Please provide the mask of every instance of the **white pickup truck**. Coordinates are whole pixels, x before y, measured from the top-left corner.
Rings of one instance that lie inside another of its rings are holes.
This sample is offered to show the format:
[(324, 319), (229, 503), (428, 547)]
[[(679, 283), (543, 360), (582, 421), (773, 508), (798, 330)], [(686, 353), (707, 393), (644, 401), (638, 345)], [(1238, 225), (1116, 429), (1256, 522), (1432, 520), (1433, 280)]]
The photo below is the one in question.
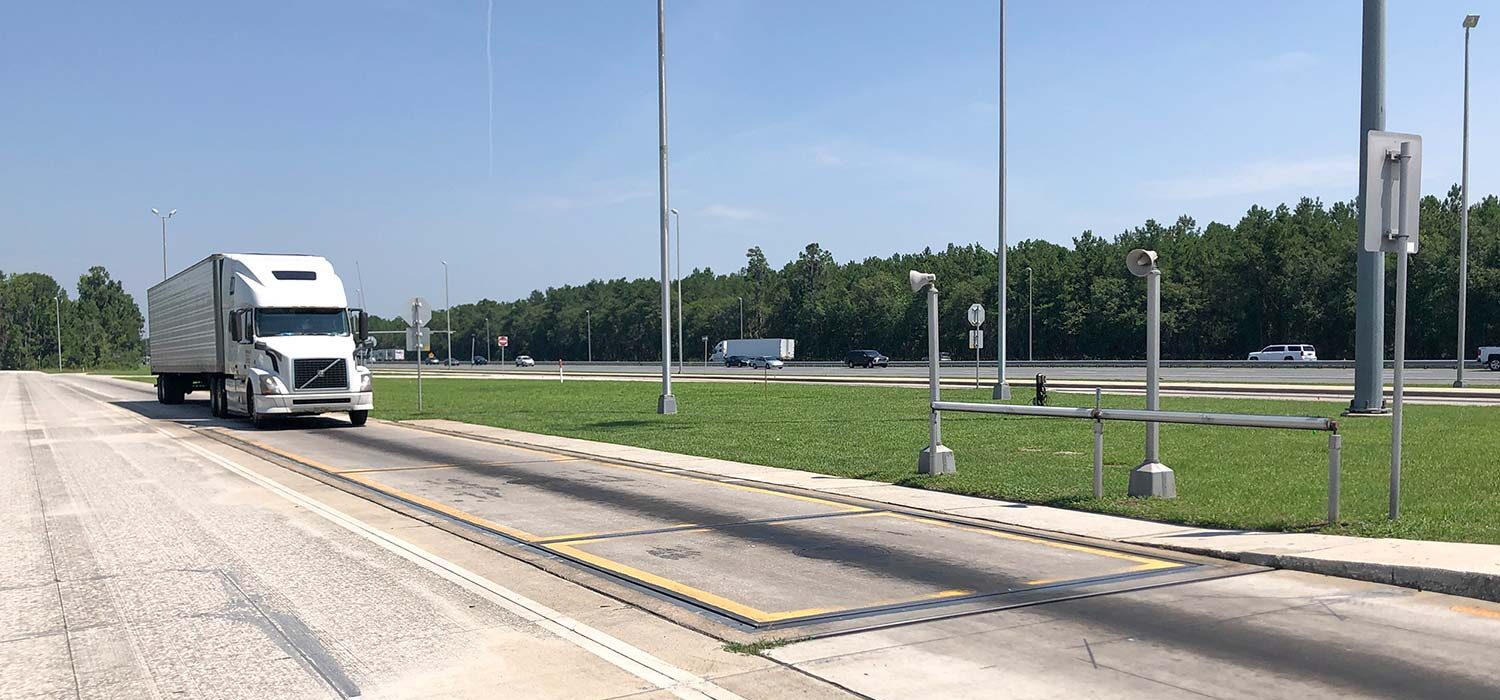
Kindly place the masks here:
[(1483, 346), (1478, 349), (1478, 362), (1492, 371), (1500, 371), (1500, 346)]
[(373, 407), (371, 373), (356, 358), (357, 350), (369, 344), (365, 311), (348, 308), (344, 285), (327, 259), (313, 255), (214, 254), (148, 289), (150, 363), (160, 403), (177, 405), (193, 390), (206, 390), (214, 417), (246, 416), (260, 428), (269, 417), (346, 411), (355, 426), (363, 425)]

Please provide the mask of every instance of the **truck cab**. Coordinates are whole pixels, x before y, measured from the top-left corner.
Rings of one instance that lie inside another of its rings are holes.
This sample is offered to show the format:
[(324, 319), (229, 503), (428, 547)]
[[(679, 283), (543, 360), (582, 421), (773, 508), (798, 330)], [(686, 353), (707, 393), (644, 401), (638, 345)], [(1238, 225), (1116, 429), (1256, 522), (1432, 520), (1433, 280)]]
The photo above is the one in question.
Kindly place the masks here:
[(373, 407), (371, 373), (359, 359), (367, 344), (367, 317), (362, 310), (348, 308), (343, 283), (327, 260), (313, 255), (217, 254), (152, 288), (147, 296), (151, 316), (152, 371), (158, 375), (158, 396), (166, 403), (181, 402), (182, 395), (197, 388), (207, 389), (214, 416), (245, 416), (259, 426), (272, 417), (347, 411), (353, 425), (363, 425)]

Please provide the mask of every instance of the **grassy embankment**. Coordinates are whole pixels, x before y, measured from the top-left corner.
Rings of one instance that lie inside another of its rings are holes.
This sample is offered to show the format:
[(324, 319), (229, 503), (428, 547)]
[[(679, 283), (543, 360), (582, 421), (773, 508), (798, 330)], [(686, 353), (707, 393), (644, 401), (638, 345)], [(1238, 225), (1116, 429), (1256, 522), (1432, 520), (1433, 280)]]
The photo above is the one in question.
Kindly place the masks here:
[[(915, 474), (916, 455), (926, 441), (925, 390), (902, 388), (682, 382), (673, 386), (682, 412), (669, 418), (654, 413), (658, 385), (647, 382), (428, 379), (424, 384), (425, 412), (415, 412), (415, 380), (377, 377), (377, 416), (389, 419), (442, 418), (989, 497), (1202, 526), (1500, 543), (1500, 483), (1494, 465), (1500, 446), (1500, 411), (1487, 407), (1408, 406), (1406, 419), (1403, 518), (1394, 524), (1385, 519), (1390, 423), (1388, 418), (1344, 418), (1343, 523), (1326, 524), (1327, 438), (1325, 433), (1197, 426), (1162, 426), (1162, 459), (1177, 472), (1178, 500), (1144, 500), (1125, 497), (1127, 474), (1141, 459), (1144, 425), (1111, 423), (1106, 428), (1106, 498), (1090, 497), (1092, 435), (1089, 421), (948, 413), (944, 418), (944, 442), (956, 451), (958, 474), (930, 478)], [(1341, 403), (1165, 397), (1163, 409), (1275, 414), (1337, 416)], [(970, 401), (989, 400), (989, 390), (945, 390), (945, 399)], [(1092, 405), (1092, 396), (1053, 393), (1053, 405)], [(1105, 397), (1106, 406), (1140, 407), (1140, 397)], [(1030, 391), (1021, 389), (1015, 400), (1029, 401)]]

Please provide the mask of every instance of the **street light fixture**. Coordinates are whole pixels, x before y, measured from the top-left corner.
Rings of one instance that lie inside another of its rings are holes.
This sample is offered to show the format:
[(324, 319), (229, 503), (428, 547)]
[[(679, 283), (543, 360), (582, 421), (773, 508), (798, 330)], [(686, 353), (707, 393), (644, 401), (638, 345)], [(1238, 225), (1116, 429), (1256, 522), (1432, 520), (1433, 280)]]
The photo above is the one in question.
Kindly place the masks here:
[(1467, 301), (1469, 192), (1468, 187), (1469, 117), (1469, 31), (1477, 26), (1479, 15), (1466, 15), (1462, 25), (1464, 29), (1464, 67), (1463, 90), (1462, 145), (1461, 202), (1460, 231), (1460, 280), (1459, 284), (1456, 375), (1453, 387), (1465, 387), (1464, 366), (1466, 359), (1466, 307)]
[(170, 210), (167, 214), (163, 215), (155, 208), (151, 208), (151, 212), (161, 220), (162, 240), (162, 277), (164, 281), (167, 277), (167, 220), (176, 214), (178, 210), (174, 209)]
[(744, 312), (743, 297), (737, 297), (739, 304), (739, 339), (744, 339)]
[(677, 209), (671, 207), (670, 214), (676, 219), (676, 276), (678, 343), (679, 372), (685, 371), (685, 364), (684, 359), (685, 349), (683, 325), (681, 259), (681, 238), (680, 215)]

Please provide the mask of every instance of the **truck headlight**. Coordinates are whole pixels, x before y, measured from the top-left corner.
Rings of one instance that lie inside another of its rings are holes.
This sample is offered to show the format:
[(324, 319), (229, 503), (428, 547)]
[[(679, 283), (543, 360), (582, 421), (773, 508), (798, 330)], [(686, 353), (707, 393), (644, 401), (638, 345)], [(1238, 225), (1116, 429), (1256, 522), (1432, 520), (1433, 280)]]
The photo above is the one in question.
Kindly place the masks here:
[(268, 395), (283, 394), (288, 393), (286, 386), (277, 375), (264, 374), (260, 376), (259, 385), (260, 393)]
[(370, 372), (361, 368), (362, 371), (358, 371), (359, 381), (359, 392), (368, 392), (372, 390), (372, 376)]

